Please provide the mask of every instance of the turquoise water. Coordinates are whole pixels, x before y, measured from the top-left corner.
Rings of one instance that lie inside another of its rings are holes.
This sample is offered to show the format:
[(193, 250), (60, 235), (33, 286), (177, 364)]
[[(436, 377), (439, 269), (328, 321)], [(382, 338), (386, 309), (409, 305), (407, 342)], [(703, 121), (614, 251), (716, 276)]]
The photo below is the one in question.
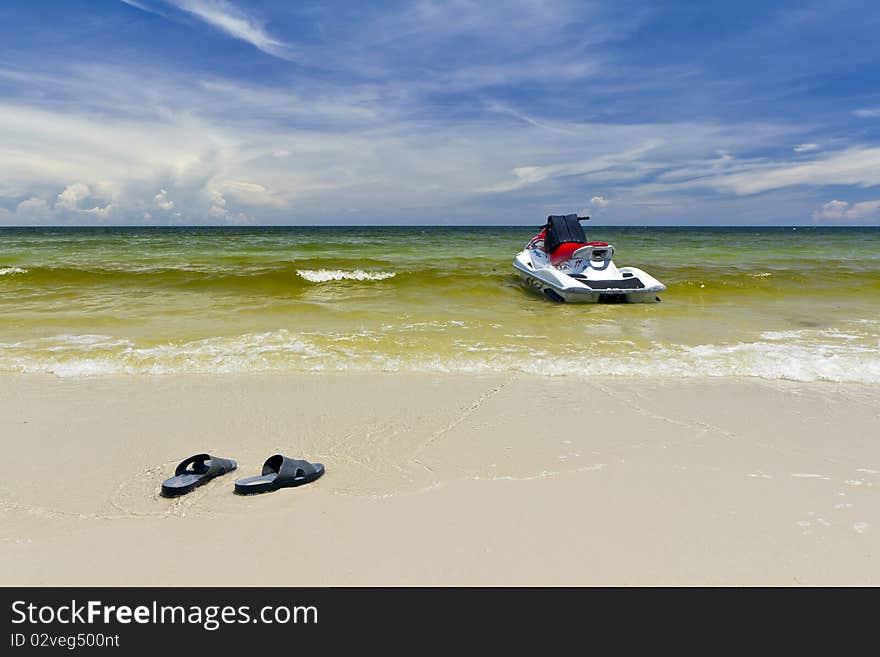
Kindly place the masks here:
[(617, 264), (641, 267), (668, 285), (659, 305), (556, 305), (522, 287), (510, 264), (536, 227), (128, 228), (0, 228), (0, 372), (49, 372), (63, 376), (126, 373), (293, 371), (311, 370), (532, 372), (550, 375), (594, 375), (749, 376), (803, 380), (880, 382), (880, 228), (794, 229), (589, 228), (587, 236), (615, 244)]

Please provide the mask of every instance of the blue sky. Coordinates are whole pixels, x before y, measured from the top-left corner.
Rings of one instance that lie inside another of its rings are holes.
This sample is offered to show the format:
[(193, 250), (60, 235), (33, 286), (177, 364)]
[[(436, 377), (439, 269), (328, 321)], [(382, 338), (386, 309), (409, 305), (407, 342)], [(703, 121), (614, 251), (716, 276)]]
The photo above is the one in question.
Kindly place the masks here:
[(880, 225), (880, 9), (875, 2), (528, 2), (304, 2), (224, 0), (8, 0), (0, 4), (0, 225), (81, 224), (535, 224), (550, 212), (588, 211), (598, 223), (633, 225), (665, 224), (754, 225), (777, 224)]

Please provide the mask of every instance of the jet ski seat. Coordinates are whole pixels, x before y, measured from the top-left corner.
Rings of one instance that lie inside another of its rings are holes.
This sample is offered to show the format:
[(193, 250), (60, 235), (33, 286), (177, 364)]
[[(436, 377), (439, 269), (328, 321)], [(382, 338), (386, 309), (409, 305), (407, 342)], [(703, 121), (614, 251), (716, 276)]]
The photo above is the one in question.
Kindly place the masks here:
[(586, 236), (576, 214), (567, 215), (552, 215), (548, 217), (545, 240), (545, 249), (550, 256), (551, 264), (556, 265), (571, 258), (572, 253), (582, 246), (587, 244)]

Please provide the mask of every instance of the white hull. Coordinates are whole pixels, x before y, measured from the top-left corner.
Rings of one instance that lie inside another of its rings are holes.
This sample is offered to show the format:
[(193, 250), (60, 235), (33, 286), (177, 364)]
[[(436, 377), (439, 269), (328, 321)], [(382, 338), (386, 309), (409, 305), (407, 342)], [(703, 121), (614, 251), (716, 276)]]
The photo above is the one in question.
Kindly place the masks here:
[(528, 287), (540, 292), (554, 301), (573, 303), (651, 303), (660, 301), (658, 294), (666, 289), (665, 285), (642, 270), (634, 267), (624, 267), (617, 269), (611, 261), (576, 261), (565, 263), (562, 268), (552, 266), (542, 251), (526, 248), (516, 256), (513, 266)]

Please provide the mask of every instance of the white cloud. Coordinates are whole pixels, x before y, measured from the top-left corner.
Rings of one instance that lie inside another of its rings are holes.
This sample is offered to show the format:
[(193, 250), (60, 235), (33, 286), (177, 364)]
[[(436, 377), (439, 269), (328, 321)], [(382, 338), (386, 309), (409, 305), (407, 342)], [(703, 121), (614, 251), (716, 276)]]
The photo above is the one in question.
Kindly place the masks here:
[[(674, 190), (693, 183), (693, 176), (729, 174), (732, 155), (723, 155), (708, 166), (699, 157), (723, 147), (733, 151), (765, 145), (770, 134), (784, 144), (791, 136), (786, 126), (677, 124), (638, 125), (558, 123), (559, 130), (546, 131), (547, 121), (524, 122), (514, 116), (471, 122), (436, 120), (428, 132), (420, 118), (377, 114), (367, 126), (356, 113), (338, 125), (298, 126), (298, 122), (253, 119), (254, 112), (244, 111), (238, 94), (219, 95), (190, 82), (160, 89), (162, 96), (187, 103), (177, 111), (165, 111), (160, 117), (114, 118), (111, 112), (96, 119), (76, 107), (57, 111), (19, 104), (0, 107), (0, 180), (28, 194), (49, 196), (87, 170), (91, 177), (79, 180), (97, 197), (112, 203), (113, 217), (120, 221), (142, 221), (145, 210), (155, 215), (151, 221), (169, 221), (176, 210), (184, 222), (229, 221), (240, 212), (259, 221), (322, 221), (340, 208), (358, 207), (375, 221), (396, 212), (394, 220), (412, 221), (412, 208), (447, 213), (449, 208), (486, 207), (487, 202), (475, 190), (509, 193), (536, 187), (529, 195), (571, 193), (572, 202), (598, 183), (610, 191), (613, 187), (642, 185), (646, 174), (680, 171), (687, 175), (666, 185)], [(124, 91), (125, 101), (150, 110), (149, 99), (141, 99), (137, 82), (119, 79), (113, 88)], [(226, 106), (228, 114), (214, 118), (202, 115), (205, 108), (215, 111)], [(214, 203), (212, 192), (219, 192), (228, 206)], [(692, 162), (694, 173), (685, 171)]]
[(228, 215), (227, 203), (222, 194), (218, 191), (215, 190), (211, 192), (211, 206), (208, 211), (208, 215), (215, 218), (224, 217)]
[(867, 201), (851, 204), (845, 201), (833, 200), (822, 206), (821, 210), (814, 212), (812, 218), (817, 219), (844, 220), (853, 221), (880, 220), (880, 200)]
[(225, 194), (237, 201), (254, 206), (263, 206), (281, 208), (289, 204), (296, 196), (304, 194), (334, 188), (333, 184), (310, 182), (308, 177), (300, 174), (292, 174), (287, 183), (293, 185), (285, 192), (277, 192), (262, 184), (238, 180), (223, 180), (218, 183)]
[(270, 36), (261, 21), (243, 11), (225, 0), (171, 0), (178, 8), (195, 16), (216, 29), (232, 37), (249, 43), (258, 49), (268, 54), (285, 59), (292, 59), (289, 46), (283, 42)]
[(108, 217), (111, 213), (113, 209), (113, 204), (108, 204), (102, 208), (97, 206), (87, 210), (84, 212), (94, 215), (99, 218), (103, 219)]
[(590, 204), (595, 207), (600, 209), (604, 208), (608, 206), (609, 202), (605, 197), (601, 196), (595, 196), (590, 199)]
[(483, 192), (507, 192), (516, 190), (529, 185), (543, 181), (559, 172), (561, 172), (565, 169), (565, 165), (560, 166), (549, 166), (541, 167), (537, 166), (515, 167), (511, 172), (515, 178), (513, 181), (497, 183), (477, 190)]
[(758, 161), (746, 162), (733, 162), (730, 167), (740, 167), (740, 171), (707, 177), (689, 186), (706, 186), (743, 195), (753, 194), (775, 189), (805, 185), (848, 185), (867, 186), (880, 185), (880, 147), (856, 147), (828, 155), (811, 161), (788, 165), (780, 163), (767, 163)]
[(546, 122), (539, 121), (507, 105), (496, 102), (486, 104), (485, 110), (489, 111), (512, 116), (530, 125), (552, 131), (561, 132), (565, 134), (571, 134), (571, 132), (556, 125)]
[(163, 210), (167, 211), (173, 209), (175, 206), (174, 202), (167, 197), (167, 192), (165, 189), (161, 189), (160, 192), (155, 195), (153, 201), (155, 206)]
[(512, 191), (553, 178), (569, 176), (583, 176), (602, 172), (617, 167), (616, 175), (620, 179), (632, 178), (632, 173), (628, 174), (618, 168), (639, 161), (643, 155), (661, 146), (664, 142), (657, 138), (647, 140), (634, 148), (621, 152), (606, 154), (587, 161), (541, 166), (533, 166), (517, 167), (512, 170), (515, 180), (507, 182), (502, 182), (478, 189), (477, 191), (495, 193)]
[[(449, 217), (450, 209), (462, 219), (499, 207), (501, 193), (519, 194), (516, 206), (522, 209), (524, 191), (539, 213), (551, 197), (580, 204), (585, 192), (599, 185), (617, 198), (643, 192), (645, 177), (676, 173), (656, 183), (651, 197), (693, 186), (721, 185), (722, 176), (758, 168), (767, 163), (742, 162), (727, 154), (707, 161), (700, 158), (723, 148), (733, 152), (766, 146), (769, 137), (790, 144), (792, 129), (781, 125), (634, 124), (561, 123), (557, 132), (510, 117), (470, 122), (435, 120), (427, 131), (421, 118), (379, 114), (366, 126), (358, 114), (332, 125), (298, 125), (298, 121), (255, 120), (233, 93), (223, 98), (192, 83), (157, 88), (163, 97), (187, 103), (179, 109), (154, 116), (136, 80), (114, 79), (113, 87), (147, 114), (130, 118), (107, 111), (97, 118), (76, 107), (47, 108), (0, 102), (0, 181), (19, 198), (26, 195), (47, 198), (62, 196), (71, 179), (88, 188), (96, 202), (76, 201), (77, 210), (56, 210), (88, 217), (82, 208), (111, 205), (116, 222), (175, 222), (172, 212), (179, 212), (181, 223), (241, 221), (239, 215), (258, 222), (331, 222), (341, 208), (357, 207), (371, 221), (428, 221)], [(226, 115), (204, 116), (203, 110), (219, 111), (224, 106)], [(227, 204), (215, 203), (214, 190)], [(490, 199), (476, 190), (495, 192)], [(60, 221), (77, 221), (76, 217), (62, 216)], [(287, 152), (283, 160), (273, 154)]]
[(880, 108), (862, 108), (854, 111), (853, 112), (854, 115), (861, 118), (875, 118), (880, 117)]
[(156, 14), (164, 17), (167, 14), (155, 8), (144, 3), (135, 0), (120, 0), (124, 3), (130, 6), (141, 10), (147, 12)]
[(837, 200), (833, 200), (823, 205), (821, 211), (814, 212), (814, 218), (842, 219), (849, 205), (848, 202)]
[(74, 183), (67, 186), (56, 197), (55, 203), (51, 206), (41, 197), (31, 197), (19, 203), (14, 213), (8, 214), (30, 220), (43, 222), (63, 220), (77, 215), (91, 215), (103, 219), (109, 217), (114, 207), (111, 202), (103, 206), (96, 206), (86, 209), (79, 206), (81, 200), (91, 197), (92, 193), (88, 186), (82, 183)]
[(230, 180), (225, 183), (226, 189), (235, 192), (246, 194), (264, 195), (268, 192), (267, 188), (261, 184), (242, 181)]
[(51, 215), (51, 211), (45, 200), (37, 197), (32, 197), (19, 203), (16, 208), (15, 214), (30, 219), (45, 219)]
[(64, 210), (75, 211), (79, 209), (78, 205), (80, 201), (90, 196), (91, 192), (88, 186), (82, 183), (73, 183), (65, 188), (57, 197), (55, 204), (55, 209), (60, 210)]
[(793, 147), (793, 151), (798, 153), (814, 151), (819, 149), (819, 145), (814, 143), (803, 143)]
[(238, 213), (234, 215), (229, 215), (227, 218), (227, 223), (231, 225), (251, 225), (255, 223), (254, 217), (245, 213)]
[[(323, 38), (296, 45), (286, 44), (279, 56), (326, 71), (346, 71), (358, 79), (368, 79), (387, 88), (378, 89), (387, 102), (419, 94), (459, 92), (526, 82), (539, 83), (584, 80), (602, 70), (604, 54), (598, 44), (619, 39), (645, 20), (638, 11), (614, 18), (597, 5), (569, 0), (513, 0), (503, 3), (477, 2), (470, 0), (439, 2), (432, 0), (412, 0), (402, 3), (366, 3), (355, 12), (345, 8), (332, 9), (319, 3), (307, 11), (308, 17), (316, 17)], [(571, 28), (586, 19), (590, 29), (576, 30)]]
[[(180, 223), (255, 221), (261, 223), (334, 221), (342, 208), (357, 207), (364, 221), (428, 221), (470, 217), (516, 206), (519, 217), (563, 200), (573, 208), (598, 189), (614, 201), (616, 218), (641, 197), (661, 201), (677, 193), (676, 203), (694, 187), (749, 193), (768, 184), (794, 185), (781, 174), (793, 164), (815, 166), (831, 157), (851, 153), (848, 160), (829, 164), (829, 172), (867, 181), (873, 179), (869, 164), (851, 167), (863, 148), (794, 157), (790, 151), (813, 127), (761, 124), (657, 123), (653, 124), (581, 123), (512, 110), (480, 100), (473, 118), (428, 115), (418, 93), (407, 95), (403, 86), (354, 86), (341, 96), (333, 86), (307, 82), (293, 89), (281, 83), (269, 87), (170, 73), (152, 77), (149, 71), (91, 67), (59, 71), (32, 81), (33, 89), (61, 89), (69, 102), (8, 98), (0, 103), (0, 194), (16, 199), (31, 197), (60, 200), (51, 221), (89, 221), (105, 210), (115, 221), (164, 223), (180, 212)], [(778, 162), (732, 155), (773, 149), (786, 155)], [(808, 171), (817, 185), (828, 176), (822, 171)], [(90, 197), (69, 189), (72, 180), (88, 190)], [(806, 204), (797, 210), (804, 218), (816, 207)]]

